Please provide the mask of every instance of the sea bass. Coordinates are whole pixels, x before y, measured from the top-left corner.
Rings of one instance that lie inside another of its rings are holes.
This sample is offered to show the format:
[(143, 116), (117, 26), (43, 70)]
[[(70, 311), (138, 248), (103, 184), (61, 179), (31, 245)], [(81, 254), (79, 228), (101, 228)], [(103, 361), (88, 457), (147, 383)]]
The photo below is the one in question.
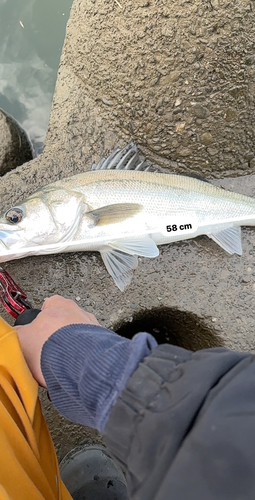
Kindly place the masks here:
[(108, 159), (102, 159), (98, 165), (93, 165), (91, 171), (60, 180), (38, 190), (21, 203), (9, 209), (0, 219), (0, 262), (16, 259), (31, 255), (48, 254), (63, 252), (90, 251), (99, 251), (108, 271), (121, 291), (130, 283), (133, 271), (138, 265), (138, 256), (153, 258), (159, 255), (158, 245), (164, 244), (196, 237), (200, 235), (207, 235), (228, 252), (242, 254), (240, 225), (255, 225), (255, 199), (221, 189), (209, 183), (183, 175), (150, 172), (146, 168), (146, 162), (141, 162), (137, 148), (132, 142), (121, 151), (117, 148)]

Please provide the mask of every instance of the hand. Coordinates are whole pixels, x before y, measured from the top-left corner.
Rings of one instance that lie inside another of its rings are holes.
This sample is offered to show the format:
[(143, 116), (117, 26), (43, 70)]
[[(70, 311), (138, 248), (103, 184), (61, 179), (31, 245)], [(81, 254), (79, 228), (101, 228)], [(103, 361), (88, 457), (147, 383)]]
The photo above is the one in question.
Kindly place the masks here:
[(27, 325), (14, 327), (18, 334), (24, 356), (32, 374), (36, 381), (42, 386), (46, 388), (46, 384), (40, 366), (40, 361), (42, 348), (47, 339), (56, 331), (62, 327), (72, 324), (80, 324), (78, 323), (100, 325), (94, 315), (83, 310), (74, 302), (72, 300), (66, 299), (58, 295), (55, 295), (44, 302), (42, 310), (33, 322)]

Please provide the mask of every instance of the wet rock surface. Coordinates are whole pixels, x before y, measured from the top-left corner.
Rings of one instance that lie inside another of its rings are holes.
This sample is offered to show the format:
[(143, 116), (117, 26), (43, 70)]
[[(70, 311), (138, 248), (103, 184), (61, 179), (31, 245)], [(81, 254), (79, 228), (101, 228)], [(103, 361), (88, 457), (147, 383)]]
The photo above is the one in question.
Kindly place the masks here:
[[(166, 172), (197, 173), (212, 179), (223, 178), (214, 182), (228, 189), (255, 197), (254, 118), (255, 72), (254, 45), (254, 4), (248, 1), (220, 2), (214, 0), (202, 2), (175, 1), (158, 3), (151, 1), (123, 2), (122, 8), (114, 1), (75, 0), (68, 25), (44, 153), (33, 161), (3, 177), (0, 186), (1, 212), (42, 186), (61, 178), (88, 170), (93, 161), (134, 139), (143, 153)], [(91, 252), (30, 257), (2, 265), (33, 298), (35, 307), (40, 307), (47, 296), (58, 293), (77, 301), (80, 306), (96, 314), (102, 325), (112, 328), (128, 337), (140, 330), (150, 330), (159, 342), (169, 341), (193, 350), (222, 344), (235, 349), (254, 351), (255, 316), (254, 311), (255, 285), (255, 229), (243, 228), (243, 256), (230, 256), (205, 236), (196, 239), (160, 247), (160, 256), (155, 259), (140, 258), (131, 284), (122, 294), (116, 287), (107, 272), (99, 255)], [(100, 441), (100, 437), (93, 431), (72, 425), (58, 416), (45, 397), (43, 404), (60, 460), (77, 443), (84, 440)]]
[(25, 131), (23, 130), (15, 119), (0, 109), (0, 177), (19, 166), (29, 161), (33, 158), (33, 150), (29, 139)]

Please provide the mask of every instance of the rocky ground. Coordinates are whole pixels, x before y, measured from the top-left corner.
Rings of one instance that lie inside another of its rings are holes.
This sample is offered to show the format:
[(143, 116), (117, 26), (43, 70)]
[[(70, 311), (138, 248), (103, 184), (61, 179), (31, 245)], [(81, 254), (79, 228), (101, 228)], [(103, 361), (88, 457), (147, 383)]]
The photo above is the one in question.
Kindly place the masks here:
[[(38, 188), (55, 180), (88, 170), (94, 160), (133, 139), (145, 155), (165, 172), (198, 173), (229, 189), (255, 197), (254, 103), (255, 49), (254, 2), (246, 0), (226, 1), (187, 1), (125, 0), (74, 0), (62, 55), (45, 148), (41, 156), (4, 176), (0, 185), (1, 212)], [(243, 231), (243, 256), (230, 256), (206, 237), (161, 247), (159, 257), (155, 259), (141, 259), (130, 286), (122, 294), (116, 287), (105, 269), (100, 256), (94, 253), (83, 253), (34, 257), (8, 263), (4, 266), (24, 289), (30, 293), (37, 308), (50, 294), (59, 293), (75, 300), (83, 307), (95, 313), (102, 324), (129, 336), (140, 330), (151, 331), (160, 342), (168, 341), (193, 349), (222, 345), (244, 350), (254, 350), (255, 246), (255, 231), (246, 227)], [(60, 418), (44, 397), (44, 407), (60, 458), (78, 442), (101, 440), (93, 431), (75, 426)]]

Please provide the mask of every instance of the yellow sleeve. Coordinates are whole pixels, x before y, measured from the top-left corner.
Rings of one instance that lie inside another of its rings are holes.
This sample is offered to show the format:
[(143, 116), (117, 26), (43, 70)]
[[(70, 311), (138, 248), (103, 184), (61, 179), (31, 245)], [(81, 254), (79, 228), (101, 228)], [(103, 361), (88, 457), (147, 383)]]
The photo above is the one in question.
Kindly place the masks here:
[(38, 397), (38, 385), (32, 376), (24, 359), (16, 331), (0, 317), (0, 500), (40, 500), (52, 500), (56, 499), (63, 500), (71, 500), (71, 497), (60, 479), (58, 463), (53, 443), (43, 415)]

